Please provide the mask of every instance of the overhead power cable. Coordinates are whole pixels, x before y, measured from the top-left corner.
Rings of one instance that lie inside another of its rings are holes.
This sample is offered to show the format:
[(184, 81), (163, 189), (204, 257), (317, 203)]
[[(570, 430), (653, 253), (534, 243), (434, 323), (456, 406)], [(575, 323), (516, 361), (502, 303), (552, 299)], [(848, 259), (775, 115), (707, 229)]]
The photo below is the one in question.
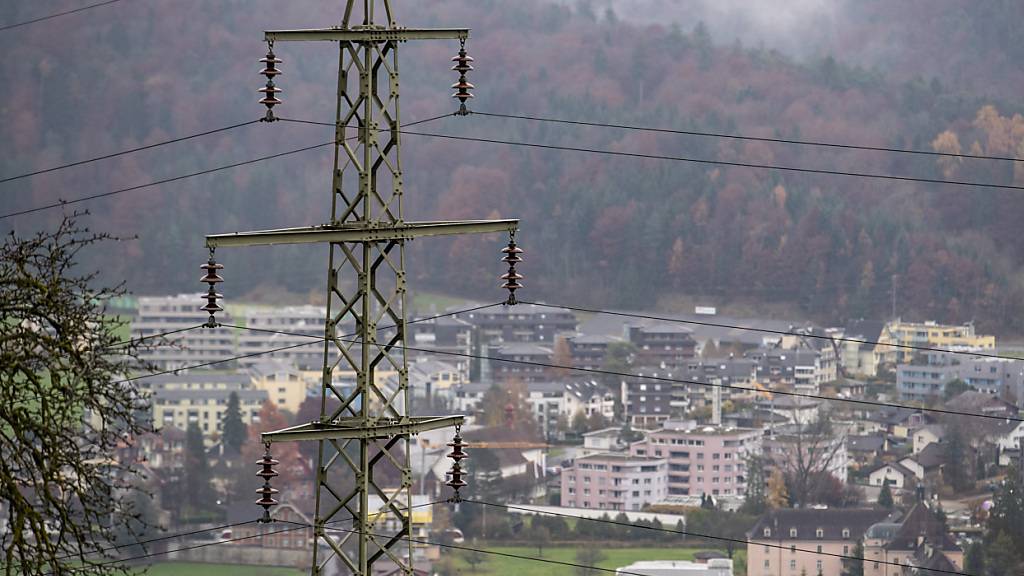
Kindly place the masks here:
[[(312, 345), (325, 341), (325, 337), (282, 331), (275, 331), (228, 324), (219, 324), (218, 326), (229, 328), (282, 334), (310, 338), (310, 341), (251, 353), (178, 368), (143, 374), (115, 382), (117, 384), (121, 384), (158, 376), (177, 373), (188, 370), (202, 368), (248, 358), (255, 357), (291, 349)], [(502, 305), (504, 302), (478, 306), (466, 309), (449, 312), (406, 322), (406, 324), (419, 323)], [(352, 337), (358, 335), (354, 333), (340, 336), (339, 339)], [(379, 328), (383, 330), (394, 328), (393, 325)]]
[[(221, 530), (257, 523), (258, 519), (249, 521), (226, 524), (209, 528), (196, 530), (142, 540), (124, 544), (116, 545), (93, 551), (90, 553), (100, 553), (138, 546), (142, 546), (162, 541), (182, 538), (211, 532)], [(78, 557), (78, 554), (70, 554), (57, 558), (57, 560), (63, 560)]]
[[(443, 355), (563, 370), (662, 382), (684, 384), (760, 394), (767, 393), (800, 398), (865, 405), (875, 407), (905, 409), (909, 410), (957, 416), (982, 418), (1008, 422), (1024, 422), (1024, 418), (958, 411), (938, 408), (913, 406), (868, 400), (825, 396), (813, 394), (742, 386), (639, 374), (609, 370), (586, 368), (542, 362), (504, 358), (485, 355), (409, 346), (389, 343), (388, 347), (433, 354)], [(312, 342), (291, 346), (294, 347), (325, 341), (323, 337), (277, 330), (252, 328), (222, 324), (225, 327), (310, 338)], [(356, 344), (360, 341), (347, 339), (342, 336), (336, 340)]]
[(57, 13), (52, 14), (17, 23), (0, 26), (0, 32), (41, 22), (60, 17), (119, 2), (121, 0), (106, 0), (104, 1)]
[(334, 144), (334, 140), (326, 142), (244, 161), (173, 177), (103, 193), (82, 197), (0, 215), (0, 220), (8, 218), (51, 209), (96, 199), (138, 190), (230, 169), (299, 153)]
[(580, 312), (652, 320), (661, 322), (674, 323), (739, 330), (786, 336), (794, 336), (818, 339), (834, 342), (845, 342), (881, 346), (918, 351), (944, 353), (977, 357), (1019, 361), (1023, 359), (996, 354), (963, 350), (957, 350), (897, 343), (890, 343), (852, 338), (828, 336), (823, 334), (803, 333), (745, 326), (674, 318), (587, 308), (576, 306), (547, 304), (520, 300), (520, 303), (549, 308), (560, 308)]
[(874, 146), (823, 142), (780, 138), (763, 137), (691, 130), (647, 127), (620, 124), (561, 119), (528, 115), (521, 115), (476, 111), (471, 110), (468, 114), (490, 117), (584, 126), (613, 128), (626, 130), (706, 137), (808, 146), (907, 154), (956, 158), (1024, 162), (1024, 158), (968, 154)]
[(827, 175), (908, 182), (951, 185), (955, 186), (1013, 190), (1024, 190), (1024, 186), (1007, 184), (981, 183), (966, 181), (915, 177), (862, 172), (810, 168), (732, 161), (701, 159), (687, 157), (607, 150), (594, 148), (545, 144), (497, 139), (411, 131), (402, 129), (402, 134), (481, 143), (499, 144), (549, 150), (571, 151), (611, 156), (671, 161), (721, 166), (776, 170), (799, 173)]
[(136, 344), (149, 340), (161, 338), (180, 333), (186, 332), (205, 327), (205, 324), (198, 324), (196, 325), (156, 334), (144, 336), (115, 343), (105, 348), (108, 349)]
[[(199, 176), (269, 160), (299, 153), (334, 144), (334, 139), (327, 142), (236, 163), (160, 180), (153, 182), (112, 191), (64, 201), (0, 215), (0, 220), (37, 212), (124, 193)], [(446, 114), (411, 122), (408, 126), (422, 124), (452, 115)], [(307, 121), (301, 121), (302, 123), (319, 124), (333, 126), (335, 124), (322, 123)], [(353, 136), (345, 139), (350, 140), (357, 138)], [(288, 120), (292, 122), (300, 122), (295, 120)]]
[[(546, 515), (619, 526), (708, 539), (730, 543), (747, 545), (754, 544), (771, 548), (837, 558), (844, 560), (852, 560), (871, 561), (879, 564), (904, 568), (914, 568), (910, 565), (892, 561), (876, 560), (871, 560), (843, 554), (807, 549), (761, 541), (753, 542), (749, 540), (667, 528), (660, 528), (626, 522), (622, 522), (611, 519), (593, 518), (549, 511), (542, 511), (509, 504), (500, 504), (470, 499), (464, 499), (460, 501), (483, 506), (518, 510), (540, 515)], [(943, 570), (933, 570), (937, 572), (962, 576), (974, 576), (963, 572)]]
[[(252, 539), (310, 528), (307, 524), (294, 527), (268, 531), (250, 535), (180, 547), (164, 551), (147, 553), (93, 564), (80, 568), (70, 568), (66, 569), (69, 573), (85, 571), (98, 567), (124, 563), (134, 561), (180, 552), (225, 544)], [(49, 573), (48, 576), (55, 573)]]
[[(641, 573), (621, 569), (605, 568), (597, 566), (551, 559), (540, 558), (532, 556), (478, 548), (462, 545), (443, 543), (419, 538), (401, 537), (401, 539), (418, 544), (437, 546), (443, 548), (471, 552), (475, 552), (512, 559), (526, 560), (583, 569), (590, 569), (598, 571), (630, 576), (647, 576)], [(335, 528), (335, 530), (352, 534), (361, 534), (381, 538), (394, 538), (392, 535), (382, 534), (342, 528)], [(837, 557), (853, 560), (872, 561), (852, 556), (847, 556), (831, 553), (812, 551), (807, 551), (814, 554)], [(928, 569), (933, 572), (961, 576), (981, 576), (957, 571), (937, 569)], [(727, 541), (747, 543), (746, 541), (729, 538), (704, 535), (705, 538)], [(892, 562), (880, 562), (878, 563), (909, 568), (915, 568), (911, 565)]]
[(121, 151), (96, 157), (13, 176), (0, 179), (0, 184), (77, 166), (108, 159), (154, 148), (231, 130), (257, 123), (263, 121), (260, 119), (249, 121), (193, 134)]

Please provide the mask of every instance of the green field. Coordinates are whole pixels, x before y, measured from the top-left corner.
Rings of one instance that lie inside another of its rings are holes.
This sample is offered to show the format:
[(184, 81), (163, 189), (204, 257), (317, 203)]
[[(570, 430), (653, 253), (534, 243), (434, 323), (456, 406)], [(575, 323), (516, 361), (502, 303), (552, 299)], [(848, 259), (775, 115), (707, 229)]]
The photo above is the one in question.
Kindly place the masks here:
[[(530, 560), (485, 554), (486, 559), (475, 571), (465, 561), (466, 551), (459, 551), (454, 554), (456, 558), (456, 569), (462, 574), (488, 574), (496, 576), (547, 576), (564, 574), (569, 575), (574, 574), (574, 568)], [(644, 548), (640, 547), (622, 548), (611, 548), (603, 547), (602, 550), (607, 557), (598, 567), (610, 569), (620, 568), (637, 561), (648, 560), (692, 560), (697, 548)], [(554, 547), (543, 549), (543, 560), (575, 563), (576, 547)], [(476, 547), (490, 551), (516, 555), (537, 557), (537, 547), (523, 547), (477, 546), (468, 543), (463, 546)]]
[(154, 564), (144, 573), (148, 576), (276, 576), (296, 576), (309, 573), (308, 570), (304, 571), (288, 568), (245, 566), (235, 565), (168, 562), (164, 563)]

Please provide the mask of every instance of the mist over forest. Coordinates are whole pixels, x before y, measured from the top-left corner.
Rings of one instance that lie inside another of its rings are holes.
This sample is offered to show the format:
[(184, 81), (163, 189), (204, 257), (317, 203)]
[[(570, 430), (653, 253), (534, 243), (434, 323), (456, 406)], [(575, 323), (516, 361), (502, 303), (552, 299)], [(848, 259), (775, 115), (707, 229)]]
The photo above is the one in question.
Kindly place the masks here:
[[(778, 304), (822, 321), (888, 316), (894, 288), (904, 318), (977, 323), (983, 332), (1024, 333), (1024, 244), (1019, 231), (1024, 198), (1019, 191), (829, 176), (475, 144), (409, 135), (402, 140), (408, 220), (519, 217), (529, 298), (603, 306), (649, 307), (682, 294), (721, 306)], [(1024, 19), (1024, 4), (1008, 1), (684, 2), (667, 0), (565, 1), (442, 0), (400, 3), (399, 23), (410, 26), (471, 26), (468, 49), (475, 58), (476, 110), (680, 129), (1024, 158), (1022, 51), (1013, 26)], [(83, 28), (73, 17), (0, 35), (6, 89), (0, 105), (0, 135), (8, 145), (0, 160), (0, 178), (258, 118), (259, 59), (266, 52), (259, 29), (324, 27), (340, 21), (340, 4), (310, 0), (127, 2)], [(324, 149), (77, 205), (92, 211), (94, 228), (130, 237), (117, 255), (100, 253), (81, 263), (143, 295), (196, 290), (206, 233), (321, 224), (329, 219), (330, 151)], [(852, 151), (503, 120), (477, 115), (425, 124), (421, 131), (696, 158), (1024, 186), (1024, 164)], [(331, 128), (277, 123), (261, 124), (100, 163), (2, 184), (4, 213), (144, 183), (331, 140)], [(411, 287), (497, 301), (500, 238), (413, 242), (407, 250)], [(228, 298), (285, 290), (311, 299), (323, 293), (325, 249), (306, 247), (224, 251)], [(283, 117), (331, 122), (335, 61), (316, 46), (280, 45)], [(458, 45), (434, 42), (401, 46), (402, 118), (406, 123), (452, 110), (450, 60)], [(56, 225), (60, 209), (0, 221), (1, 228), (26, 232)], [(2, 21), (19, 21), (58, 6), (54, 1), (0, 5)]]

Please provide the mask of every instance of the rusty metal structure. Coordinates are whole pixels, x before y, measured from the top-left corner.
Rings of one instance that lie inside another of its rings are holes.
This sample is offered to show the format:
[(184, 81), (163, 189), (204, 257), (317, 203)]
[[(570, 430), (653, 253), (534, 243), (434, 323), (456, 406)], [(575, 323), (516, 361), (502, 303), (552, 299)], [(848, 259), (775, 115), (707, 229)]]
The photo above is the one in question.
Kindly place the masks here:
[[(347, 574), (370, 576), (375, 562), (390, 560), (405, 574), (412, 574), (410, 437), (424, 431), (462, 425), (463, 416), (410, 417), (410, 393), (404, 343), (406, 336), (406, 304), (405, 243), (411, 240), (430, 236), (477, 233), (515, 233), (518, 220), (409, 222), (403, 216), (404, 175), (401, 162), (398, 49), (401, 43), (422, 40), (458, 40), (461, 48), (454, 60), (459, 79), (453, 87), (463, 114), (472, 87), (465, 76), (472, 68), (465, 46), (469, 29), (421, 29), (398, 26), (393, 0), (347, 0), (339, 26), (317, 29), (267, 31), (268, 55), (261, 60), (268, 83), (261, 90), (269, 121), (275, 120), (273, 107), (287, 108), (273, 79), (281, 72), (274, 48), (282, 43), (311, 41), (333, 44), (337, 52), (335, 139), (328, 223), (319, 226), (207, 235), (208, 248), (285, 244), (328, 243), (330, 247), (327, 275), (328, 298), (319, 420), (262, 435), (269, 451), (260, 463), (265, 483), (259, 504), (267, 511), (273, 504), (271, 443), (286, 441), (317, 441), (318, 449), (312, 575)], [(345, 387), (334, 376), (340, 371), (355, 374), (355, 386)], [(510, 268), (507, 284), (518, 285), (513, 251), (507, 253)], [(354, 338), (339, 334), (337, 327), (352, 322), (357, 329)], [(382, 370), (397, 372), (397, 383), (389, 384), (376, 376)], [(332, 409), (326, 399), (337, 398), (341, 405)]]

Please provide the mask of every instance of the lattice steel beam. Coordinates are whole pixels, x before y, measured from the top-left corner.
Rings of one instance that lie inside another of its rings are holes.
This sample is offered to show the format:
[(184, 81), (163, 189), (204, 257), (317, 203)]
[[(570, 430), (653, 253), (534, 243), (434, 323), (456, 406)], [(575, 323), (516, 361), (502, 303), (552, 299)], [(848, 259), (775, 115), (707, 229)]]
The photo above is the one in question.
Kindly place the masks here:
[[(391, 0), (347, 0), (341, 26), (327, 29), (266, 31), (267, 42), (314, 41), (338, 42), (338, 57), (334, 153), (331, 192), (331, 219), (327, 225), (311, 227), (211, 235), (206, 238), (210, 247), (329, 242), (328, 297), (319, 421), (262, 435), (266, 441), (317, 441), (319, 447), (312, 575), (321, 576), (345, 572), (362, 576), (370, 576), (374, 562), (389, 558), (403, 573), (412, 575), (411, 510), (412, 477), (408, 452), (410, 436), (422, 431), (461, 424), (462, 416), (410, 417), (408, 374), (404, 345), (406, 334), (406, 288), (404, 245), (408, 239), (434, 235), (514, 231), (519, 223), (514, 220), (447, 222), (405, 222), (403, 218), (403, 177), (400, 154), (398, 44), (409, 40), (469, 38), (469, 29), (410, 29), (397, 26)], [(355, 385), (348, 388), (333, 380), (336, 370), (356, 373)], [(377, 369), (397, 372), (395, 384), (377, 383)], [(356, 339), (341, 338), (337, 327), (355, 321)], [(352, 532), (332, 530), (332, 524), (351, 519)], [(333, 395), (341, 405), (331, 410), (326, 400)], [(277, 72), (270, 63), (265, 73), (271, 81)], [(349, 141), (346, 130), (358, 130), (358, 137)], [(277, 91), (268, 83), (268, 98)], [(371, 511), (371, 498), (378, 502)]]

